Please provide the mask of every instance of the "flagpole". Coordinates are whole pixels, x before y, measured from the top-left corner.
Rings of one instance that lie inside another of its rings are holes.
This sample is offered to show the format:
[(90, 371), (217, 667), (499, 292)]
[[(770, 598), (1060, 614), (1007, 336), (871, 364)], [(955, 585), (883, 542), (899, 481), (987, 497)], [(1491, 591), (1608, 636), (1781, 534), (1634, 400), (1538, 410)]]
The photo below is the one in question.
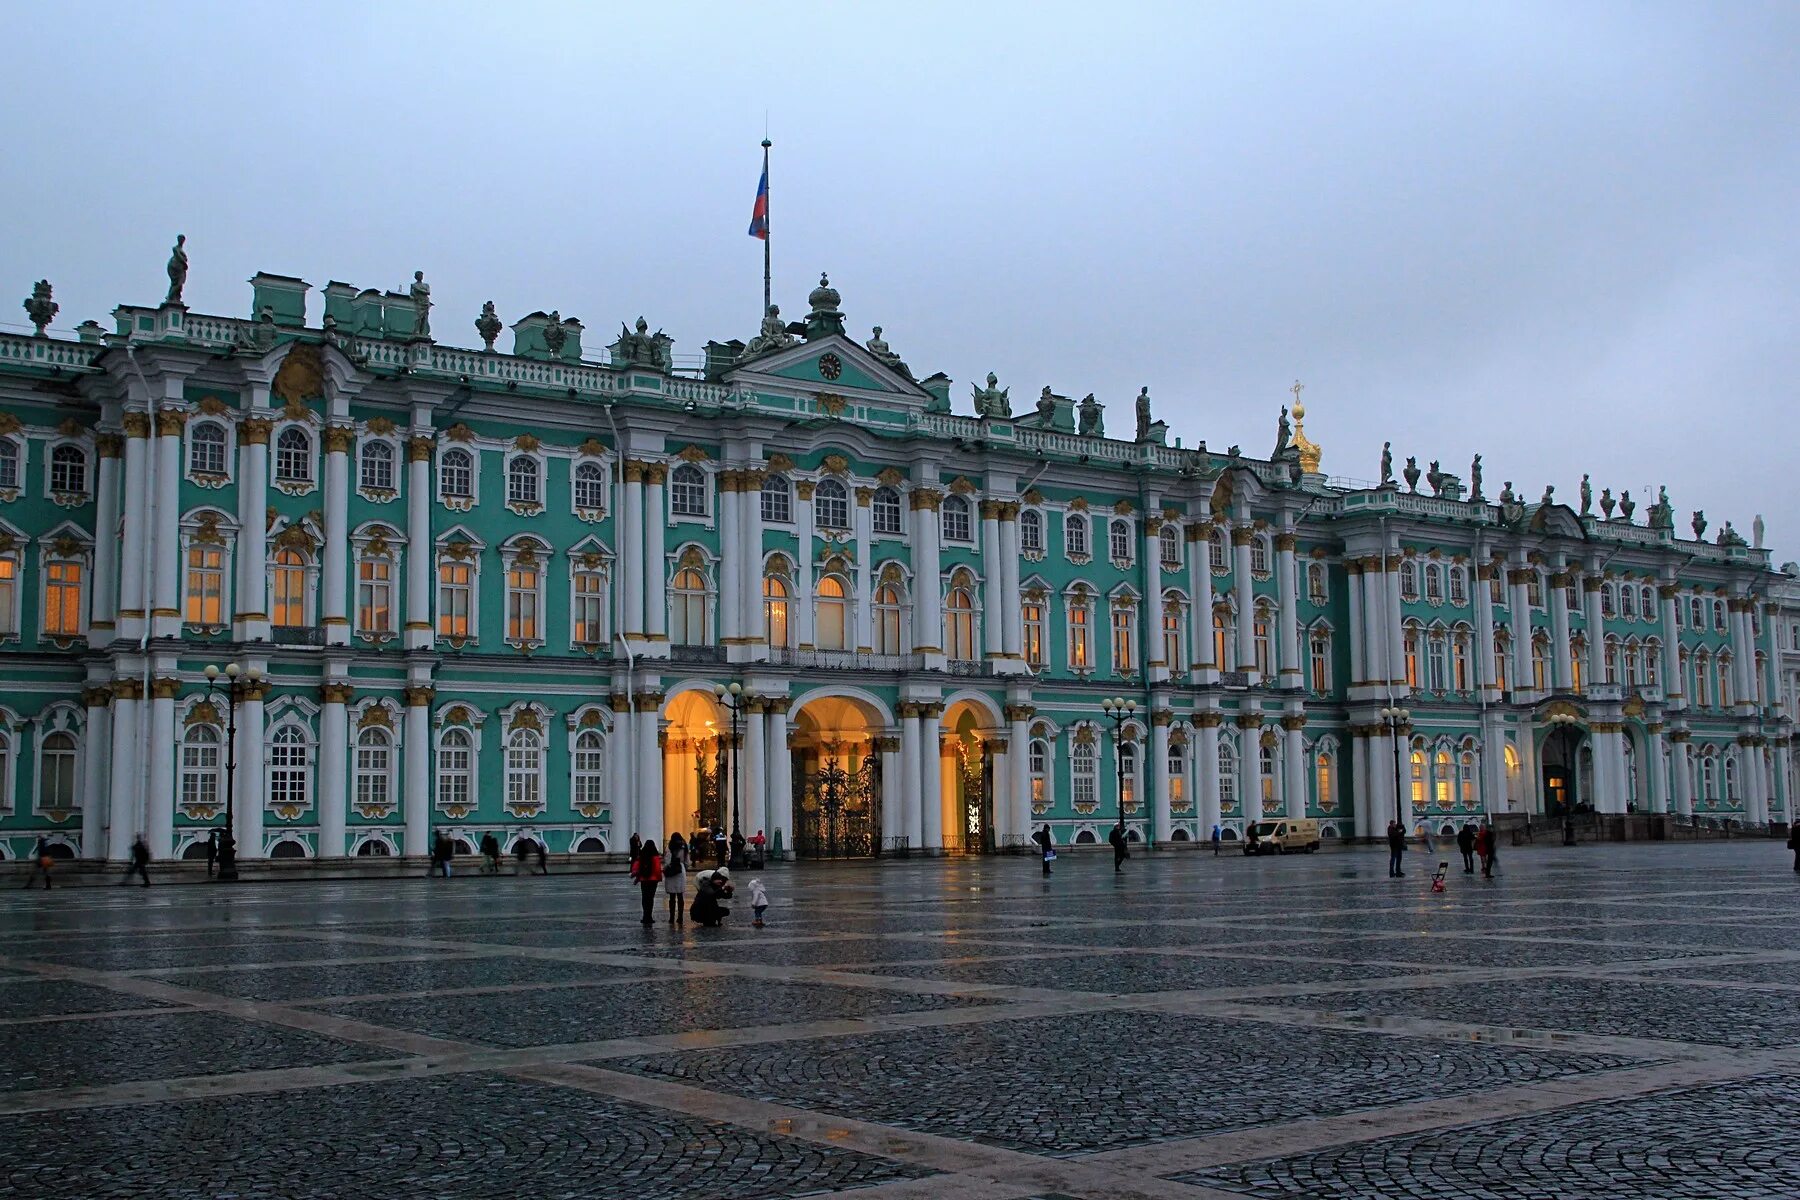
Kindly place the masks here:
[[(768, 212), (768, 201), (765, 193), (764, 234), (764, 292), (763, 313), (767, 313), (772, 302), (771, 271), (771, 254), (770, 231)], [(763, 172), (765, 180), (767, 179), (771, 141), (765, 136), (761, 144), (764, 152)]]

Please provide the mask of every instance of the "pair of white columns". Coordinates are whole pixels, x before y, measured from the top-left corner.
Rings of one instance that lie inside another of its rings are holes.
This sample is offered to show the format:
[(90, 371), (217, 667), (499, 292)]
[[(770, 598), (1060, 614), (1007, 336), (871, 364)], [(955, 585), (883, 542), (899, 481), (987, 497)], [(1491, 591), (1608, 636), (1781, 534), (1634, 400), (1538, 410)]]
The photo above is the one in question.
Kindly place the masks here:
[(665, 543), (667, 520), (663, 491), (668, 469), (663, 464), (624, 460), (620, 474), (623, 522), (620, 600), (616, 625), (622, 635), (645, 647), (644, 652), (659, 656), (667, 642), (667, 569)]

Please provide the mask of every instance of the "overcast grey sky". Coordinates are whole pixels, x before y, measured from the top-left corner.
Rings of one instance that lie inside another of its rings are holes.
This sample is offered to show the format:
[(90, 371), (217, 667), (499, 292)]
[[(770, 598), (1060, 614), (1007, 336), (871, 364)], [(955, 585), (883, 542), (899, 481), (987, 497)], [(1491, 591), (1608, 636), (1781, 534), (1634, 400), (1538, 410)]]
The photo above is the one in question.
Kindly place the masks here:
[(591, 352), (640, 312), (676, 337), (678, 355), (757, 328), (761, 244), (746, 236), (766, 110), (772, 138), (776, 298), (793, 317), (825, 268), (860, 339), (874, 323), (920, 373), (946, 370), (966, 411), (969, 382), (992, 370), (1027, 403), (1043, 385), (1104, 400), (1117, 431), (1144, 384), (1176, 436), (1266, 454), (1290, 383), (1300, 378), (1328, 474), (1373, 478), (1382, 441), (1461, 473), (1482, 450), (1490, 494), (1507, 478), (1533, 497), (1550, 481), (1571, 501), (1583, 469), (1614, 490), (1668, 483), (1682, 529), (1695, 506), (1743, 531), (1764, 511), (1778, 559), (1800, 556), (1800, 504), (1788, 403), (1800, 374), (1800, 4), (1096, 4), (412, 5), (365, 0), (355, 4), (44, 4), (11, 25), (1, 54), (12, 120), (0, 174), (11, 209), (0, 251), (10, 324), (35, 278), (53, 280), (65, 329), (123, 302), (156, 303), (173, 234), (190, 236), (189, 303), (200, 311), (247, 316), (255, 270), (393, 289), (425, 269), (439, 340), (479, 345), (470, 322), (488, 298), (507, 320), (553, 306), (589, 325)]

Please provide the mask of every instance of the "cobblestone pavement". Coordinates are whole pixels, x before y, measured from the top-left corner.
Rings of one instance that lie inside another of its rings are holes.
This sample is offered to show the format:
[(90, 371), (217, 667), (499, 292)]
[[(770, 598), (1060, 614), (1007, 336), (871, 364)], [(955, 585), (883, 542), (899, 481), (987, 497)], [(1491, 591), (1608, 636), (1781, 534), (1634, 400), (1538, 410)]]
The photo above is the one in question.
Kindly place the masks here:
[(1521, 848), (1491, 883), (1452, 874), (1446, 895), (1429, 894), (1427, 855), (1394, 882), (1377, 850), (1256, 861), (1199, 854), (1138, 854), (1116, 878), (1106, 856), (1066, 855), (1049, 881), (1025, 858), (771, 867), (762, 874), (777, 902), (767, 929), (640, 927), (635, 892), (618, 875), (102, 889), (0, 894), (0, 1197), (775, 1197), (849, 1191), (872, 1200), (1432, 1196), (1461, 1200), (1790, 1197), (1800, 1190), (1800, 1021), (1800, 884), (1776, 844)]

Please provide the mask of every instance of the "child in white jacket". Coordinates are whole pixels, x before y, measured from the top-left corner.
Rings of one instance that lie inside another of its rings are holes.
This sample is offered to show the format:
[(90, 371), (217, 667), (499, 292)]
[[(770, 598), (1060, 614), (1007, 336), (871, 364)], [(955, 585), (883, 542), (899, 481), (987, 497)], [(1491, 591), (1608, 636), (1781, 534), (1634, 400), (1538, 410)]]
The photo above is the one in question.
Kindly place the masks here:
[(761, 879), (753, 879), (750, 884), (750, 900), (754, 916), (753, 927), (761, 928), (765, 925), (764, 914), (769, 905), (768, 895)]

